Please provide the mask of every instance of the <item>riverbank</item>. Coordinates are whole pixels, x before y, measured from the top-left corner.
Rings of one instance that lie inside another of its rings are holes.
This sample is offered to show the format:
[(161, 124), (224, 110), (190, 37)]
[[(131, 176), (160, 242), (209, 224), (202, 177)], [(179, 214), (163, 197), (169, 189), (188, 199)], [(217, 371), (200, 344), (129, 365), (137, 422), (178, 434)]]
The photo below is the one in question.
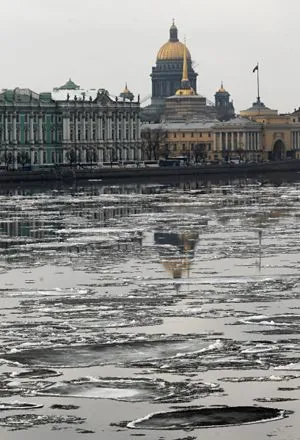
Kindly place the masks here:
[(270, 173), (283, 172), (295, 172), (300, 171), (300, 160), (290, 160), (288, 161), (265, 163), (233, 165), (212, 165), (185, 167), (157, 167), (135, 168), (91, 168), (93, 169), (60, 168), (44, 169), (32, 171), (5, 171), (0, 174), (0, 182), (34, 182), (57, 181), (67, 182), (79, 180), (85, 180), (96, 179), (94, 180), (142, 179), (156, 177), (169, 177), (190, 176), (192, 177), (212, 175), (249, 175)]

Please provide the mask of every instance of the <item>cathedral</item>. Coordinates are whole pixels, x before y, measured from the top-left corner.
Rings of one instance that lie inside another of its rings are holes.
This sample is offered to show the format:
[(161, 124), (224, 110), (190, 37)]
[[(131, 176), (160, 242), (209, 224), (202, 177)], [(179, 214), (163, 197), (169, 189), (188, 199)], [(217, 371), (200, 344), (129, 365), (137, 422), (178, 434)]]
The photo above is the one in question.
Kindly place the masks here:
[[(156, 65), (152, 69), (151, 77), (152, 83), (152, 89), (151, 104), (141, 110), (141, 121), (151, 123), (157, 123), (163, 120), (177, 119), (184, 119), (184, 115), (193, 119), (217, 119), (224, 121), (233, 118), (235, 113), (233, 105), (230, 101), (230, 95), (224, 88), (222, 84), (220, 89), (215, 93), (215, 105), (208, 104), (206, 98), (197, 94), (197, 78), (198, 74), (194, 71), (191, 53), (184, 43), (180, 42), (178, 38), (178, 30), (173, 20), (172, 24), (169, 31), (169, 39), (166, 43), (162, 45), (157, 54), (156, 61)], [(193, 93), (188, 93), (190, 99), (176, 99), (175, 97), (187, 96), (186, 92), (180, 94), (179, 90), (184, 89), (186, 83)], [(177, 112), (178, 105), (180, 107)]]
[(184, 157), (187, 163), (207, 162), (245, 162), (252, 161), (257, 162), (300, 158), (300, 122), (299, 111), (289, 114), (278, 114), (278, 110), (273, 110), (265, 106), (259, 96), (250, 108), (243, 110), (236, 118), (234, 108), (229, 93), (224, 87), (222, 81), (221, 86), (215, 94), (215, 104), (210, 103), (204, 96), (197, 94), (197, 74), (193, 69), (191, 54), (186, 45), (178, 41), (178, 30), (173, 21), (170, 31), (169, 41), (162, 46), (158, 52), (156, 63), (152, 70), (152, 95), (151, 104), (141, 110), (141, 126), (142, 148), (144, 156), (149, 159)]

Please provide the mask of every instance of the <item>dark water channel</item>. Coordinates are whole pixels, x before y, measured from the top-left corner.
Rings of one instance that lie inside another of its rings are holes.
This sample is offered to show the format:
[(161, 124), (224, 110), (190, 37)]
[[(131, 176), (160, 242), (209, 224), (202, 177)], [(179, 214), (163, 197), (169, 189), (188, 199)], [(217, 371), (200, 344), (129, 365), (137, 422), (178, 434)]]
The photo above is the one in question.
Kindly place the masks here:
[(0, 425), (1, 440), (101, 438), (107, 440), (125, 440), (140, 436), (146, 439), (189, 440), (195, 439), (246, 440), (259, 439), (300, 440), (300, 378), (300, 238), (300, 175), (265, 179), (247, 178), (233, 180), (127, 183), (88, 182), (71, 186), (3, 186), (0, 190)]

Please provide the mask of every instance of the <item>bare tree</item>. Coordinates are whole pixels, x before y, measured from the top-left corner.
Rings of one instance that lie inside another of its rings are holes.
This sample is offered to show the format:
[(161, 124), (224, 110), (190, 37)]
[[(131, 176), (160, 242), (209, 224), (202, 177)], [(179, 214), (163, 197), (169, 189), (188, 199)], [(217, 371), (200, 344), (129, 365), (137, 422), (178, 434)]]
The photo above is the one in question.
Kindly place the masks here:
[[(8, 170), (10, 169), (10, 165), (14, 165), (15, 161), (15, 157), (13, 153), (14, 152), (7, 151), (6, 150), (4, 154), (1, 158), (1, 163), (2, 161), (5, 165), (7, 171)], [(12, 168), (14, 168), (13, 166)]]
[(147, 128), (142, 130), (141, 134), (142, 140), (142, 147), (144, 158), (150, 160), (158, 160), (161, 155), (168, 156), (169, 152), (166, 142), (167, 132), (161, 127), (150, 129), (152, 128)]
[(207, 148), (206, 144), (202, 143), (198, 143), (193, 147), (193, 151), (195, 162), (205, 162), (207, 158)]
[(20, 151), (22, 152), (18, 152), (17, 157), (17, 163), (21, 164), (22, 166), (23, 171), (26, 164), (30, 164), (31, 162), (30, 154), (29, 153), (25, 151)]
[(93, 148), (89, 148), (86, 152), (86, 157), (87, 163), (88, 161), (90, 165), (92, 168), (93, 162), (95, 162), (96, 160), (95, 154), (96, 156), (95, 149)]
[(71, 167), (77, 162), (77, 155), (75, 150), (73, 149), (69, 151), (67, 151), (66, 156), (67, 160), (68, 160)]

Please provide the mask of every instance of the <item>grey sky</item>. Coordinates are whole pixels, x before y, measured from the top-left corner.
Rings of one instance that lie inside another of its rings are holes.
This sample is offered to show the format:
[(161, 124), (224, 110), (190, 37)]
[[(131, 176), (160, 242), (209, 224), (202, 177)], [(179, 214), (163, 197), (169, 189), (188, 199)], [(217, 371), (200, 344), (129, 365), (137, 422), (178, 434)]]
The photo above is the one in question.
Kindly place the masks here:
[(251, 70), (260, 61), (261, 87), (261, 97), (265, 104), (282, 112), (292, 111), (300, 105), (300, 91), (298, 85), (300, 73), (300, 30), (299, 26), (300, 0), (100, 0), (1, 0), (0, 9), (1, 72), (0, 77), (0, 88), (28, 87), (36, 91), (50, 91), (54, 86), (61, 85), (70, 77), (84, 88), (106, 88), (113, 94), (119, 94), (126, 80), (130, 89), (143, 98), (151, 93), (150, 72), (160, 46), (167, 41), (170, 24), (174, 16), (179, 30), (179, 37), (182, 41), (185, 34), (198, 74), (198, 92), (211, 99), (222, 81), (230, 93), (238, 110), (248, 107), (256, 98), (255, 74)]

